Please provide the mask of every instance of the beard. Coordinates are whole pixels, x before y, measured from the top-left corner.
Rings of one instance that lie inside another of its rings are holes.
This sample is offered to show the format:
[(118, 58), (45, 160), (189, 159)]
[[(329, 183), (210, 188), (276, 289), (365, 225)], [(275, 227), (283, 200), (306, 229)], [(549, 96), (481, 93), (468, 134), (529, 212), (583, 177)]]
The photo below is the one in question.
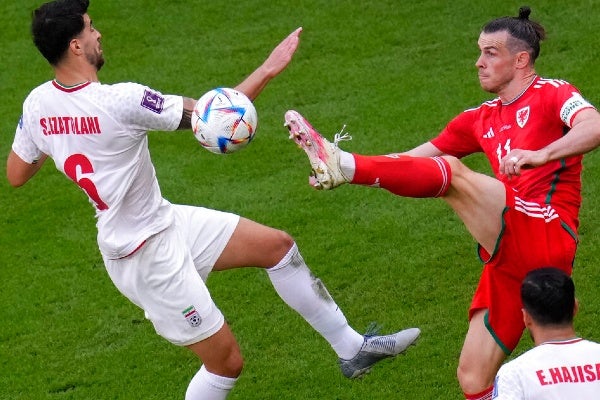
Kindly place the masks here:
[(105, 61), (102, 55), (100, 55), (96, 62), (95, 66), (96, 66), (98, 72), (101, 69), (105, 62)]
[(96, 68), (97, 72), (101, 69), (105, 62), (105, 60), (101, 52), (97, 52), (93, 53), (87, 53), (86, 56), (87, 61)]

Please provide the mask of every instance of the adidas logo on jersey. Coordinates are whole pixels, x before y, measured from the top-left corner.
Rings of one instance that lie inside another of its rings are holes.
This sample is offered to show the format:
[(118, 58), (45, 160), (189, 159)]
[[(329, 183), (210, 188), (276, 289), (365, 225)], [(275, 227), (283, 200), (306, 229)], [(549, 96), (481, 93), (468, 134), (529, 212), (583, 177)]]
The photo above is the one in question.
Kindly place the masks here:
[(489, 131), (483, 135), (484, 140), (485, 139), (489, 139), (494, 137), (495, 135), (495, 134), (492, 128), (490, 127)]

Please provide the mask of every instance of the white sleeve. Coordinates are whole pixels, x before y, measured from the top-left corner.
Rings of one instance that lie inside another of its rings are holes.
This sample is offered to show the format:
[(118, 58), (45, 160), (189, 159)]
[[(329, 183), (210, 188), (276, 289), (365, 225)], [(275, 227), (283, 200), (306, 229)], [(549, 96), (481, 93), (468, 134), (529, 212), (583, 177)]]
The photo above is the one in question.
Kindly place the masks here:
[(112, 111), (117, 118), (128, 126), (136, 130), (146, 131), (150, 130), (171, 131), (176, 130), (181, 122), (183, 111), (183, 97), (178, 95), (165, 95), (146, 86), (135, 83), (121, 83), (113, 85), (115, 98), (113, 103), (116, 108)]
[(37, 146), (32, 139), (29, 129), (29, 124), (25, 122), (26, 120), (22, 115), (17, 126), (12, 146), (12, 150), (24, 161), (31, 164), (39, 160), (43, 153)]
[(514, 363), (509, 362), (501, 367), (496, 376), (494, 384), (494, 388), (492, 398), (494, 400), (521, 400), (525, 399), (524, 391), (522, 386), (522, 382), (519, 377), (520, 375), (518, 369)]

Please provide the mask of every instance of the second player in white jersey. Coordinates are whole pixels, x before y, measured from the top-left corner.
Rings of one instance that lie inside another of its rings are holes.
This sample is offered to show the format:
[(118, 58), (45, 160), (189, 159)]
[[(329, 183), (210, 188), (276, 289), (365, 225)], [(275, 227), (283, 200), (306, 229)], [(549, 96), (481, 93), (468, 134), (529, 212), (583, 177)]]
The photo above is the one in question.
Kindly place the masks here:
[(502, 366), (498, 373), (495, 384), (495, 399), (504, 400), (523, 400), (542, 399), (546, 400), (583, 399), (592, 399), (600, 396), (600, 344), (579, 338), (566, 340), (546, 342), (532, 349), (510, 362)]

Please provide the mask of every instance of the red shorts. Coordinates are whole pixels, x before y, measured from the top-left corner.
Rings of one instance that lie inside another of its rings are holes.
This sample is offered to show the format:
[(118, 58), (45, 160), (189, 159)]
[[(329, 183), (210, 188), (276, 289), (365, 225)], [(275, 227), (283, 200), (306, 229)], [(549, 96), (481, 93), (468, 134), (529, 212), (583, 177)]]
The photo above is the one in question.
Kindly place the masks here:
[(524, 328), (520, 295), (520, 286), (526, 274), (533, 269), (550, 266), (559, 268), (571, 275), (577, 244), (576, 233), (558, 217), (555, 211), (545, 206), (523, 201), (517, 197), (511, 189), (506, 188), (506, 207), (503, 213), (503, 225), (494, 251), (491, 256), (480, 245), (478, 254), (484, 263), (484, 268), (469, 311), (469, 320), (475, 311), (483, 309), (488, 310), (485, 320), (486, 326), (498, 344), (508, 356), (517, 345), (522, 335)]

